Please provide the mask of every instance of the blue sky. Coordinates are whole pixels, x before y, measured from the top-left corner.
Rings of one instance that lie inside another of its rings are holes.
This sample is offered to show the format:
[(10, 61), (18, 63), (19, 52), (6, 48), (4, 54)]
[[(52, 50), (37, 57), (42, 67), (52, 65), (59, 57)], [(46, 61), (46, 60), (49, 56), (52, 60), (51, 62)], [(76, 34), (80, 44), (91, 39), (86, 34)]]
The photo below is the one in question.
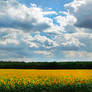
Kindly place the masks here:
[(64, 8), (64, 4), (68, 3), (74, 0), (48, 0), (50, 1), (46, 0), (41, 1), (43, 0), (17, 0), (21, 3), (24, 4), (28, 7), (30, 7), (30, 3), (35, 3), (36, 5), (45, 9), (47, 8), (51, 8), (55, 11), (67, 10)]
[(0, 60), (7, 61), (27, 61), (31, 62), (32, 61), (49, 61), (76, 61), (91, 61), (92, 59), (92, 11), (91, 13), (92, 5), (92, 0), (43, 0), (0, 0)]

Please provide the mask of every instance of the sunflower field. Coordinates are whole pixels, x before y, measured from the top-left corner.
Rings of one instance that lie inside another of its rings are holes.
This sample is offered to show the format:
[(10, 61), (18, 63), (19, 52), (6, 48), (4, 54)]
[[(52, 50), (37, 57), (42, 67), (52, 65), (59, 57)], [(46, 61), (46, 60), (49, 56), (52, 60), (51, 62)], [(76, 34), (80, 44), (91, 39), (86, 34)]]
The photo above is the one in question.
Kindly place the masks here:
[(92, 92), (92, 70), (77, 70), (79, 69), (73, 70), (74, 69), (70, 70), (44, 70), (28, 69), (0, 69), (0, 92)]

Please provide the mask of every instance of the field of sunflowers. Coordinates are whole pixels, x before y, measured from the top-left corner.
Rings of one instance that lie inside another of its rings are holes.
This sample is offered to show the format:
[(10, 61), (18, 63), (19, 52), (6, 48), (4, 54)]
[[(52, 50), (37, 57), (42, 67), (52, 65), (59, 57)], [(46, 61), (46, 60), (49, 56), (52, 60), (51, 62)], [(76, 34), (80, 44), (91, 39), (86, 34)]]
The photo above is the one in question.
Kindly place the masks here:
[(92, 92), (92, 70), (43, 70), (27, 69), (0, 69), (0, 92)]

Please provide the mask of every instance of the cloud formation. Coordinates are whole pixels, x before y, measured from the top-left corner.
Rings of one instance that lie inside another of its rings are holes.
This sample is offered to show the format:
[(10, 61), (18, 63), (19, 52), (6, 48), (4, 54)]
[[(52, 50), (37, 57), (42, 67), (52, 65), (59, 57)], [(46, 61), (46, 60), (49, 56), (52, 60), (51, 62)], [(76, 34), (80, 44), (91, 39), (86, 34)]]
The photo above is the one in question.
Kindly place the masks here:
[[(83, 60), (89, 57), (90, 61), (91, 60), (92, 50), (92, 16), (91, 18), (92, 13), (91, 11), (92, 5), (92, 1), (90, 0), (75, 0), (70, 3), (64, 5), (66, 9), (66, 11), (61, 11), (57, 12), (52, 10), (53, 9), (48, 9), (47, 11), (40, 7), (35, 4), (30, 4), (30, 7), (25, 6), (27, 5), (22, 4), (15, 0), (0, 0), (0, 51), (1, 55), (0, 56), (0, 60), (15, 60), (15, 59), (19, 61), (23, 60), (34, 61), (40, 61), (43, 57), (43, 61), (52, 60), (68, 60), (69, 58), (74, 60), (75, 58), (79, 60)], [(87, 55), (86, 56), (86, 57), (83, 56)]]
[(1, 0), (0, 3), (0, 28), (9, 28), (20, 29), (24, 31), (25, 32), (35, 31), (33, 32), (38, 31), (42, 31), (51, 27), (50, 23), (51, 21), (51, 19), (46, 17), (45, 19), (44, 14), (48, 13), (51, 14), (56, 13), (52, 11), (50, 12), (43, 12), (43, 10), (35, 5), (36, 4), (31, 4), (30, 8), (27, 8), (26, 6), (19, 3), (15, 0), (16, 1), (8, 0), (7, 1)]
[(77, 19), (77, 23), (76, 21), (75, 26), (82, 28), (87, 28), (92, 29), (92, 15), (91, 17), (92, 13), (91, 9), (92, 7), (92, 1), (90, 0), (74, 0), (73, 2), (65, 5), (66, 8), (69, 9), (70, 13), (74, 15)]

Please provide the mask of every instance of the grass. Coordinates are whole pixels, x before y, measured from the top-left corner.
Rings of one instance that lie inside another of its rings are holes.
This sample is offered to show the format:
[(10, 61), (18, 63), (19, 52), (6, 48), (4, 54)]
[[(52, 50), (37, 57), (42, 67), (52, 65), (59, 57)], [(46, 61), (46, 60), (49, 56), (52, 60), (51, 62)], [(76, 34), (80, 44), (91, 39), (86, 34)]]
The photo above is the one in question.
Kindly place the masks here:
[(22, 69), (23, 70), (19, 69), (0, 69), (0, 92), (92, 92), (92, 70), (42, 70)]

